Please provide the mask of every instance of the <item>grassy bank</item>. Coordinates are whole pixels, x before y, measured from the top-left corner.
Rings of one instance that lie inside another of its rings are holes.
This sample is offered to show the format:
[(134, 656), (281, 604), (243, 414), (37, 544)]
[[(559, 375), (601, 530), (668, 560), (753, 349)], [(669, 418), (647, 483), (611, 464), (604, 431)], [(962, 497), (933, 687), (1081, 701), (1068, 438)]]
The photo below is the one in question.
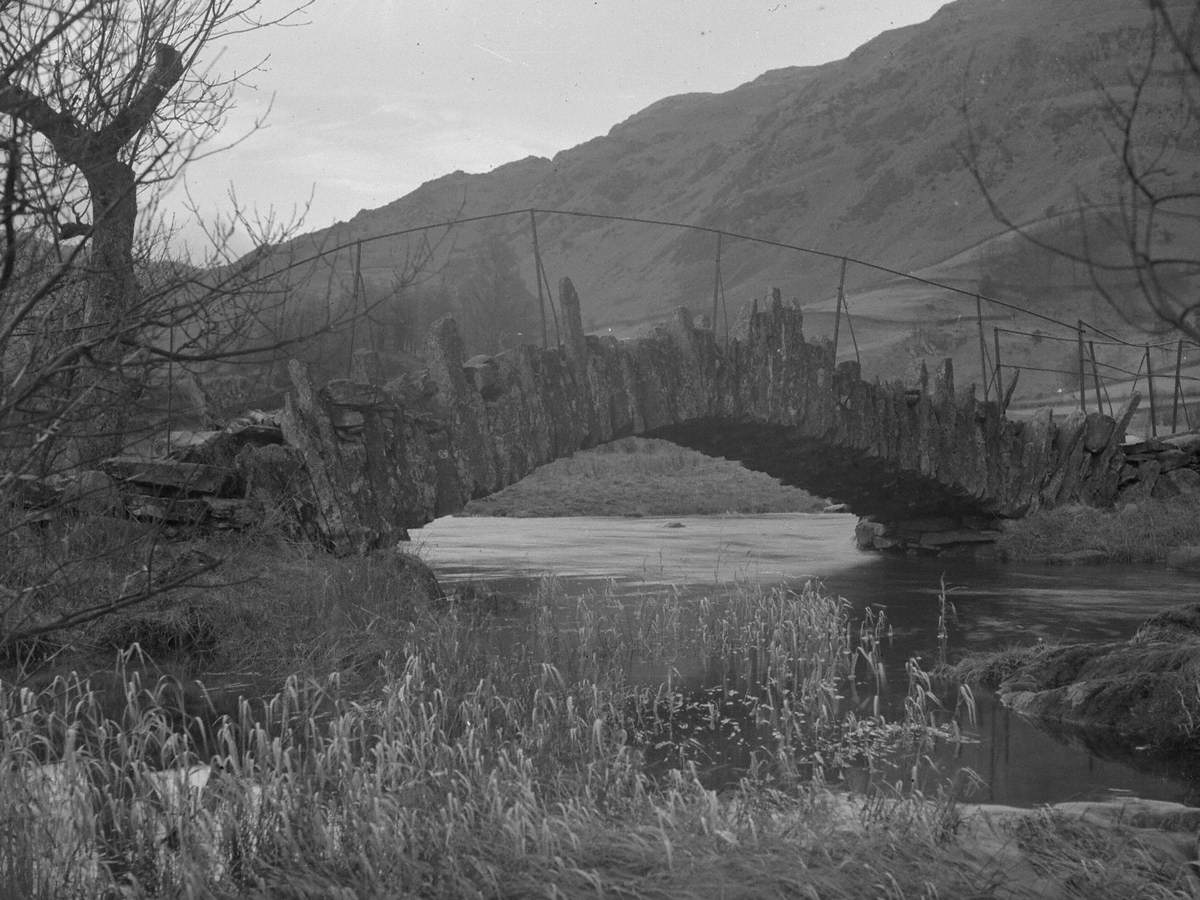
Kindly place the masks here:
[(1182, 546), (1200, 544), (1200, 507), (1194, 502), (1176, 500), (1148, 500), (1105, 510), (1082, 506), (1069, 506), (1039, 511), (1022, 519), (1007, 523), (997, 547), (1005, 558), (1015, 561), (1070, 562), (1074, 560), (1121, 563), (1162, 562), (1172, 550)]
[[(282, 685), (264, 698), (236, 701), (220, 721), (146, 666), (132, 678), (135, 661), (88, 684), (64, 677), (0, 691), (0, 793), (0, 897), (97, 897), (119, 885), (131, 896), (246, 897), (472, 897), (864, 897), (1007, 896), (1170, 897), (1186, 886), (1182, 870), (1130, 835), (1035, 816), (984, 834), (951, 803), (900, 790), (856, 801), (821, 785), (842, 765), (890, 756), (904, 767), (922, 767), (931, 743), (949, 733), (933, 710), (929, 680), (912, 669), (907, 721), (893, 724), (838, 714), (838, 681), (856, 663), (871, 668), (878, 643), (875, 630), (852, 631), (844, 604), (818, 591), (738, 589), (687, 612), (669, 591), (630, 608), (601, 597), (577, 605), (563, 601), (550, 581), (520, 609), (499, 619), (468, 600), (430, 601), (402, 587), (414, 570), (395, 557), (339, 562), (286, 549), (243, 548), (222, 585), (208, 586), (219, 614), (203, 646), (168, 642), (174, 672)], [(743, 777), (711, 782), (712, 733), (723, 734)], [(680, 684), (674, 668), (696, 658), (708, 661), (704, 683)], [(630, 666), (657, 667), (663, 682), (629, 680)]]
[(607, 516), (640, 515), (646, 516), (735, 513), (819, 512), (826, 503), (797, 488), (785, 486), (763, 473), (747, 470), (738, 463), (713, 457), (657, 439), (627, 438), (547, 464), (518, 483), (494, 495), (469, 503), (465, 515), (516, 516)]

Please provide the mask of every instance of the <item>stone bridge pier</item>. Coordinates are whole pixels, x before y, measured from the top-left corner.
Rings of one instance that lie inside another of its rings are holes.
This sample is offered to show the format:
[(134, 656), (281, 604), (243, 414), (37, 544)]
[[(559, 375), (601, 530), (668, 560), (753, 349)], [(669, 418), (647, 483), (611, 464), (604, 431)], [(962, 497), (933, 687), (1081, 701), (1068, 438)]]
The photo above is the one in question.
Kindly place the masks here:
[(290, 370), (294, 386), (280, 420), (289, 455), (308, 475), (308, 513), (325, 542), (338, 552), (358, 552), (405, 537), (406, 530), (460, 509), (467, 501), (499, 490), (557, 458), (628, 435), (662, 437), (713, 455), (724, 456), (840, 503), (861, 517), (860, 544), (879, 549), (954, 552), (994, 539), (996, 522), (1061, 503), (1111, 504), (1118, 490), (1122, 461), (1121, 443), (1132, 405), (1120, 420), (1078, 413), (1057, 421), (1047, 409), (1025, 421), (1008, 421), (995, 403), (978, 401), (973, 388), (957, 389), (949, 360), (911, 384), (865, 381), (854, 362), (836, 364), (830, 343), (805, 340), (801, 311), (783, 306), (777, 291), (768, 308), (752, 313), (745, 334), (724, 344), (710, 330), (696, 327), (685, 309), (645, 338), (625, 342), (583, 334), (576, 290), (566, 278), (559, 287), (565, 334), (559, 348), (522, 347), (491, 357), (467, 358), (455, 321), (446, 317), (433, 326), (426, 346), (427, 372), (381, 384), (369, 354), (360, 354), (352, 378), (331, 382), (317, 391), (298, 362)]

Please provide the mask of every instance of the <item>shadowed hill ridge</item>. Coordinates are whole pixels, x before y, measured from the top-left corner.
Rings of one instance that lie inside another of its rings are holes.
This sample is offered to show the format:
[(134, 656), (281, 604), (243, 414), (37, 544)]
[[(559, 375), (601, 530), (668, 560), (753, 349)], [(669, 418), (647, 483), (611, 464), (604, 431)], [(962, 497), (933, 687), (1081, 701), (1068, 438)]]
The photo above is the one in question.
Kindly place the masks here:
[[(293, 242), (296, 254), (432, 221), (535, 206), (666, 219), (715, 227), (866, 258), (910, 271), (938, 262), (1001, 231), (962, 161), (969, 122), (984, 151), (980, 161), (997, 197), (1016, 219), (1035, 219), (1071, 208), (1080, 189), (1102, 193), (1113, 157), (1102, 126), (1097, 84), (1120, 85), (1143, 46), (1148, 17), (1141, 4), (1113, 0), (958, 0), (923, 23), (883, 33), (844, 59), (819, 66), (776, 70), (728, 92), (664, 98), (592, 140), (547, 159), (531, 157), (480, 175), (457, 172), (427, 183), (404, 198)], [(592, 325), (639, 321), (681, 305), (702, 308), (713, 290), (713, 236), (617, 227), (607, 223), (548, 217), (541, 225), (542, 249), (551, 277), (568, 266), (583, 290), (599, 298), (587, 312)], [(730, 292), (744, 296), (764, 284), (791, 284), (801, 263), (746, 244), (726, 248), (725, 283)], [(387, 278), (404, 260), (407, 246), (385, 242), (364, 247), (362, 263), (368, 281)], [(526, 225), (515, 220), (496, 226), (522, 257), (526, 284), (534, 285)], [(463, 229), (450, 252), (469, 255), (482, 233)], [(1177, 162), (1182, 178), (1200, 171), (1195, 153)], [(836, 275), (821, 272), (806, 283), (834, 285)]]

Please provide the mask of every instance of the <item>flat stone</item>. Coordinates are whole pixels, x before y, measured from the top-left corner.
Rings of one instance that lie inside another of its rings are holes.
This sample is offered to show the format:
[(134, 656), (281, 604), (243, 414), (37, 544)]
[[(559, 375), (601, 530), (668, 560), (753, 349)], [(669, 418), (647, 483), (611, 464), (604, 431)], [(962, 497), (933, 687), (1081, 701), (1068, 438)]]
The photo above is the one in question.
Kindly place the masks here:
[(1141, 454), (1155, 455), (1167, 450), (1178, 449), (1165, 441), (1151, 437), (1124, 444), (1123, 449), (1127, 456), (1137, 456)]
[(199, 524), (208, 516), (209, 508), (204, 499), (169, 497), (136, 494), (126, 497), (126, 508), (129, 515), (138, 519), (164, 522), (174, 524)]
[(958, 519), (951, 517), (926, 517), (922, 518), (906, 519), (890, 524), (896, 531), (918, 533), (948, 531), (956, 529), (961, 525)]
[(257, 526), (263, 521), (265, 513), (263, 504), (255, 498), (219, 498), (207, 497), (201, 499), (207, 509), (208, 520), (217, 527), (241, 529)]
[(372, 384), (344, 379), (337, 379), (329, 382), (319, 392), (321, 398), (331, 405), (358, 408), (369, 408), (389, 405), (389, 398), (383, 388)]
[(202, 493), (219, 495), (226, 492), (236, 481), (236, 473), (233, 469), (164, 459), (152, 459), (130, 456), (119, 456), (104, 461), (101, 465), (103, 471), (117, 480), (138, 484), (169, 488), (186, 493)]
[(1164, 443), (1185, 453), (1192, 456), (1200, 455), (1200, 432), (1188, 432), (1168, 436), (1162, 439)]
[(920, 538), (919, 544), (923, 547), (941, 547), (956, 544), (981, 543), (995, 542), (1001, 536), (1001, 532), (993, 530), (979, 531), (968, 529), (957, 529), (945, 531), (923, 533)]

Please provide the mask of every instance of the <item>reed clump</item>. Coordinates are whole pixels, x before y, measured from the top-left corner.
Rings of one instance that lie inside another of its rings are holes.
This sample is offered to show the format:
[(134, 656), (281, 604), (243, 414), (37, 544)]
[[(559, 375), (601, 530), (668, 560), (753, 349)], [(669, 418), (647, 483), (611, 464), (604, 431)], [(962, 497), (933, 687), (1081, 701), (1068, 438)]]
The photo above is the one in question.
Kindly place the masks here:
[[(453, 603), (388, 621), (389, 643), (375, 647), (375, 677), (288, 678), (273, 695), (241, 699), (223, 716), (186, 704), (174, 679), (145, 683), (124, 656), (113, 680), (125, 688), (118, 704), (86, 679), (61, 678), (39, 689), (0, 687), (0, 896), (59, 898), (117, 896), (256, 897), (677, 896), (967, 896), (985, 891), (999, 875), (954, 842), (955, 806), (900, 792), (860, 802), (824, 789), (820, 750), (844, 732), (838, 689), (859, 651), (845, 604), (815, 588), (793, 591), (746, 588), (688, 610), (671, 594), (630, 607), (601, 596), (572, 608), (547, 584), (523, 614), (497, 620)], [(757, 735), (746, 766), (716, 790), (705, 782), (702, 756), (710, 744), (683, 733), (734, 727)], [(916, 691), (905, 726), (925, 741), (933, 696), (927, 680), (910, 671)], [(666, 677), (656, 688), (630, 674), (657, 665)]]

